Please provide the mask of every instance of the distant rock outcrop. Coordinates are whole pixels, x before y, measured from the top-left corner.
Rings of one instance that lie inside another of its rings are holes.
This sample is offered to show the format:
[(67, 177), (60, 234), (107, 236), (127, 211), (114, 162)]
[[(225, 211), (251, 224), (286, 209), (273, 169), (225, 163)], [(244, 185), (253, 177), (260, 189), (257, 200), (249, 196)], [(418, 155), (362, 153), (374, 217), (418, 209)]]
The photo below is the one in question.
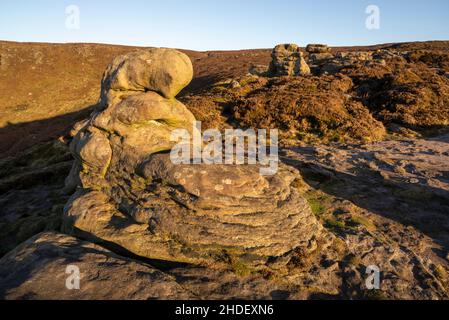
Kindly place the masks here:
[(310, 74), (310, 69), (306, 62), (300, 49), (296, 44), (282, 44), (277, 46), (273, 49), (272, 56), (272, 61), (269, 68), (268, 74), (271, 76), (302, 76)]
[(310, 66), (313, 74), (321, 76), (322, 75), (342, 73), (342, 70), (354, 69), (365, 66), (367, 67), (374, 66), (386, 66), (386, 60), (395, 61), (402, 63), (405, 61), (403, 57), (395, 52), (386, 50), (368, 51), (341, 51), (334, 54), (319, 45), (309, 45), (307, 49), (309, 53), (306, 59), (307, 62)]
[[(174, 144), (169, 137), (173, 129), (184, 128), (193, 131), (194, 117), (187, 108), (173, 97), (192, 79), (192, 66), (188, 58), (175, 50), (163, 49), (151, 49), (119, 57), (109, 66), (103, 79), (101, 109), (94, 112), (88, 122), (80, 125), (70, 148), (77, 160), (67, 181), (67, 189), (77, 190), (65, 207), (65, 230), (94, 241), (103, 241), (117, 245), (137, 255), (149, 258), (179, 262), (208, 263), (230, 259), (241, 260), (250, 265), (262, 265), (288, 261), (289, 253), (299, 250), (314, 251), (322, 230), (307, 202), (296, 187), (301, 178), (295, 169), (281, 165), (276, 175), (261, 176), (258, 165), (175, 165), (171, 161), (168, 153)], [(293, 65), (300, 60), (292, 60)]]
[(306, 51), (309, 53), (328, 53), (330, 52), (330, 48), (327, 45), (323, 44), (310, 44), (306, 47)]

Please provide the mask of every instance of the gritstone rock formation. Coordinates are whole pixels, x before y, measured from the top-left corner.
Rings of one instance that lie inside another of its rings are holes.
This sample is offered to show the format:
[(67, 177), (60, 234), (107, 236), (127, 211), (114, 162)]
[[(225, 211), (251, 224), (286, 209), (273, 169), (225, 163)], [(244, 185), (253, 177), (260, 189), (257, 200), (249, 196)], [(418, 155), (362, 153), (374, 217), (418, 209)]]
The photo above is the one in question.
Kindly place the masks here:
[(328, 53), (330, 52), (330, 48), (326, 45), (324, 44), (309, 44), (308, 46), (307, 44), (306, 51), (309, 53)]
[(392, 51), (380, 50), (375, 52), (367, 51), (361, 51), (339, 52), (334, 55), (329, 52), (322, 52), (318, 53), (318, 48), (312, 47), (310, 52), (306, 60), (309, 64), (314, 75), (334, 74), (339, 73), (343, 70), (355, 69), (364, 66), (369, 67), (376, 66), (386, 66), (386, 60), (390, 59), (391, 61), (396, 60), (396, 62), (403, 62), (406, 60), (400, 55)]
[[(121, 257), (101, 247), (88, 242), (84, 242), (69, 236), (49, 232), (37, 234), (0, 259), (0, 298), (8, 300), (26, 299), (49, 300), (114, 300), (189, 299), (193, 296), (180, 286), (174, 278), (146, 264)], [(70, 290), (66, 287), (67, 279), (72, 273), (70, 266), (76, 266), (81, 273), (80, 282), (79, 290)], [(67, 269), (71, 273), (66, 273)]]
[(277, 46), (273, 49), (272, 56), (272, 61), (269, 68), (269, 72), (268, 72), (270, 76), (301, 76), (310, 74), (310, 69), (304, 59), (303, 55), (300, 51), (299, 47), (295, 44), (282, 44)]
[(289, 254), (299, 250), (310, 251), (316, 249), (316, 242), (320, 237), (322, 228), (313, 215), (307, 202), (295, 187), (301, 179), (296, 169), (281, 165), (277, 174), (268, 177), (260, 176), (258, 165), (175, 165), (170, 161), (169, 152), (174, 144), (170, 139), (171, 131), (178, 128), (192, 129), (195, 119), (188, 109), (173, 97), (192, 80), (192, 66), (188, 57), (176, 50), (164, 49), (150, 49), (117, 57), (107, 69), (102, 82), (101, 108), (93, 113), (88, 121), (79, 124), (74, 130), (75, 135), (70, 148), (77, 160), (66, 182), (67, 190), (76, 191), (65, 207), (64, 230), (90, 240), (104, 242), (142, 257), (176, 262), (209, 263), (219, 260), (234, 258), (255, 265), (288, 261)]

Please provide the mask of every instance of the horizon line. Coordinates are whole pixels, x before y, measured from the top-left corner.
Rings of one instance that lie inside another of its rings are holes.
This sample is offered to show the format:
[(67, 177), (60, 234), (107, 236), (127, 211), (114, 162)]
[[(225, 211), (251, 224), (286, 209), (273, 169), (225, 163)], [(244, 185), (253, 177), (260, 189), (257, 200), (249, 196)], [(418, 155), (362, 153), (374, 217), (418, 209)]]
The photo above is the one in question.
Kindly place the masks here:
[[(119, 46), (123, 47), (146, 48), (171, 48), (179, 50), (201, 52), (209, 52), (213, 51), (218, 52), (222, 51), (227, 52), (238, 51), (261, 50), (270, 50), (274, 47), (259, 48), (221, 49), (214, 49), (200, 50), (194, 49), (173, 47), (161, 46), (139, 45), (125, 44), (102, 42), (56, 42), (34, 41), (28, 41), (6, 40), (0, 39), (0, 42), (5, 42), (21, 44), (34, 44), (61, 45), (100, 45)], [(364, 47), (385, 46), (401, 44), (419, 43), (436, 42), (449, 42), (449, 39), (445, 40), (438, 39), (433, 39), (431, 40), (422, 40), (398, 42), (376, 43), (367, 44), (347, 45), (333, 45), (325, 44), (332, 48), (351, 48)], [(305, 48), (308, 44), (304, 46), (299, 45), (300, 48)], [(275, 44), (277, 45), (286, 43), (287, 42)], [(312, 44), (319, 44), (318, 43), (309, 43)], [(294, 42), (288, 42), (291, 43), (296, 43)]]

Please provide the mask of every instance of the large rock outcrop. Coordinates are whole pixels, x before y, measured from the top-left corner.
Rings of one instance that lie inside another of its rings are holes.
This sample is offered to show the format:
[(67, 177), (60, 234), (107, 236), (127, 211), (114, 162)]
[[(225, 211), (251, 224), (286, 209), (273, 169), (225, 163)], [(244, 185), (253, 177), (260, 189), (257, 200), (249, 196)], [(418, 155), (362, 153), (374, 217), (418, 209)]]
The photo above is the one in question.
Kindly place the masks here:
[[(237, 259), (252, 265), (264, 265), (268, 262), (288, 261), (289, 254), (299, 250), (314, 250), (322, 228), (313, 215), (309, 206), (296, 187), (301, 178), (295, 169), (281, 165), (274, 176), (261, 176), (258, 165), (188, 165), (176, 165), (171, 162), (169, 152), (175, 142), (169, 141), (172, 130), (183, 128), (193, 131), (194, 117), (183, 104), (172, 97), (191, 80), (192, 67), (186, 56), (174, 50), (152, 49), (118, 57), (107, 70), (102, 83), (102, 109), (95, 112), (88, 121), (81, 125), (71, 145), (71, 150), (77, 160), (67, 181), (67, 189), (77, 190), (65, 207), (64, 230), (89, 239), (118, 246), (137, 255), (153, 259), (194, 263), (209, 263), (231, 259)], [(174, 61), (176, 72), (166, 65), (165, 59)], [(156, 80), (161, 74), (172, 74), (163, 81)]]
[(300, 76), (309, 75), (311, 72), (309, 67), (304, 59), (304, 57), (299, 47), (295, 44), (282, 44), (277, 46), (273, 49), (272, 56), (272, 60), (269, 69), (268, 74), (272, 76)]

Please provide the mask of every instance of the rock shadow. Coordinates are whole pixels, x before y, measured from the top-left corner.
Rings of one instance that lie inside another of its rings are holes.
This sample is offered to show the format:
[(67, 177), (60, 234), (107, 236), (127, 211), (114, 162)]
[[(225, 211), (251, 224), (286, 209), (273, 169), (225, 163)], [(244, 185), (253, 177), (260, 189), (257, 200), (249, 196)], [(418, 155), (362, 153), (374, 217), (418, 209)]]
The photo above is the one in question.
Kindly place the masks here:
[(89, 115), (94, 109), (96, 105), (90, 105), (80, 110), (54, 117), (40, 120), (33, 121), (14, 124), (10, 123), (4, 127), (0, 128), (0, 158), (14, 155), (24, 150), (37, 144), (49, 141), (67, 133), (75, 123), (88, 117)]

